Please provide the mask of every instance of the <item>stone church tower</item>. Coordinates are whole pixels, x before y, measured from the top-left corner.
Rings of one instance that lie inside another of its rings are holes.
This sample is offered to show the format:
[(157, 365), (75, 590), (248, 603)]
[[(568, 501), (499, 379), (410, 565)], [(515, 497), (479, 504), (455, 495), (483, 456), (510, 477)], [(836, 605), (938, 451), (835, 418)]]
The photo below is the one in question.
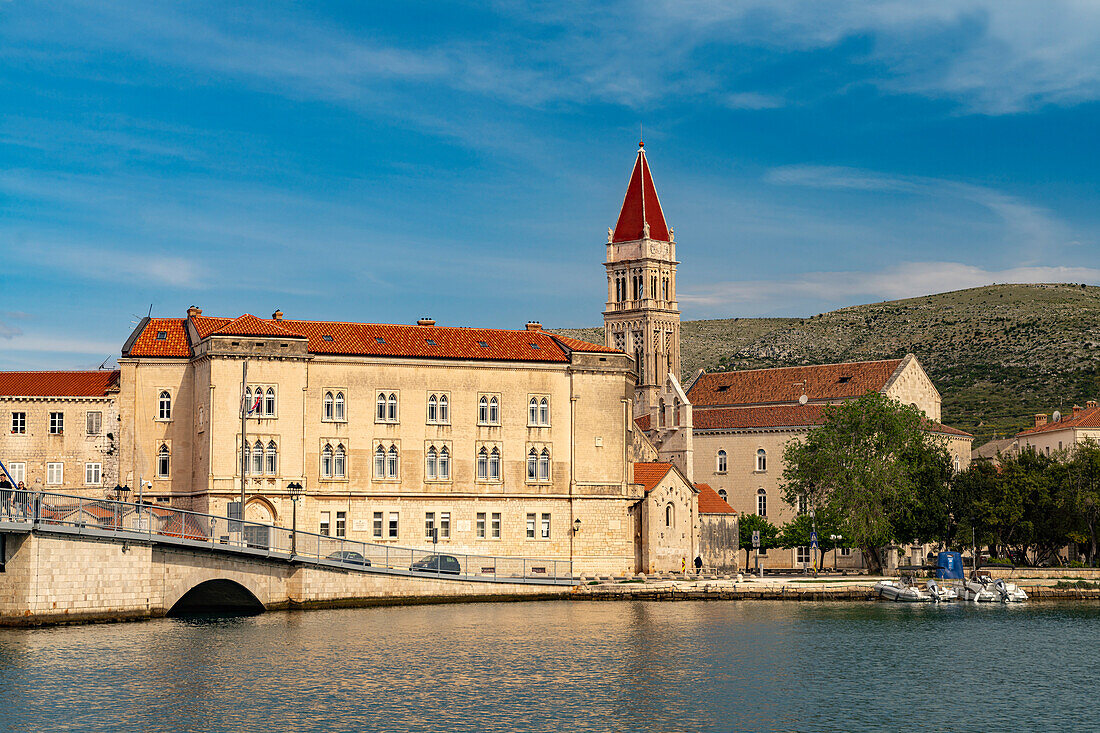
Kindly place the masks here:
[(622, 350), (634, 356), (638, 378), (635, 394), (634, 415), (646, 413), (657, 406), (670, 372), (678, 381), (680, 374), (680, 314), (676, 298), (676, 248), (673, 230), (667, 226), (645, 154), (644, 143), (640, 142), (636, 160), (619, 216), (614, 230), (609, 229), (605, 265), (607, 274), (608, 296), (604, 316), (606, 345)]

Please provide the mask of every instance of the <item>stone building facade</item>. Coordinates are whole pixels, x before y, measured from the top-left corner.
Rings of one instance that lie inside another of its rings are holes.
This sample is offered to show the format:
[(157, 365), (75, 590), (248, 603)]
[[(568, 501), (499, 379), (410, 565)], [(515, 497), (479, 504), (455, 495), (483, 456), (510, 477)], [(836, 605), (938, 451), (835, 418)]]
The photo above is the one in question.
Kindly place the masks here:
[(1069, 413), (1064, 415), (1056, 411), (1049, 416), (1045, 414), (1037, 414), (1034, 418), (1034, 426), (1017, 434), (1011, 444), (1006, 447), (1006, 452), (1018, 452), (1024, 450), (1031, 450), (1048, 455), (1070, 450), (1072, 446), (1089, 439), (1100, 443), (1100, 407), (1096, 400), (1088, 400), (1084, 407), (1073, 405)]
[(111, 370), (94, 371), (0, 372), (0, 419), (5, 420), (0, 435), (0, 459), (17, 485), (21, 480), (30, 489), (101, 498), (111, 494), (118, 480), (119, 394), (119, 372)]

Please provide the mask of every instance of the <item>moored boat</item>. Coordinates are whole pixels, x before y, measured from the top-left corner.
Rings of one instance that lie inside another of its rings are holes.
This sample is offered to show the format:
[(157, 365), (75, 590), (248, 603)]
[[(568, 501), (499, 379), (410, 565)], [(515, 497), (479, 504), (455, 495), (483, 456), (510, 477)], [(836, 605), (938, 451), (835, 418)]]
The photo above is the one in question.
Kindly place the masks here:
[(931, 602), (934, 598), (917, 587), (910, 585), (904, 581), (884, 580), (876, 583), (874, 587), (875, 594), (884, 599), (899, 602)]

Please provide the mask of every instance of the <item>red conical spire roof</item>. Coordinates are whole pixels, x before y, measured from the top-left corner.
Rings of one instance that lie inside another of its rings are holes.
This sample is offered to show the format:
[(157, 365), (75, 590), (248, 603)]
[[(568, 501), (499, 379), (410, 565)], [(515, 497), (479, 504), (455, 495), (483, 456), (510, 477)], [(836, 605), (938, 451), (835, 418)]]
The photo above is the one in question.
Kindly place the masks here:
[(663, 241), (670, 241), (670, 236), (644, 151), (644, 143), (640, 142), (636, 161), (620, 213), (612, 237), (612, 242), (624, 242), (642, 239), (645, 235), (645, 223), (649, 225), (648, 238)]

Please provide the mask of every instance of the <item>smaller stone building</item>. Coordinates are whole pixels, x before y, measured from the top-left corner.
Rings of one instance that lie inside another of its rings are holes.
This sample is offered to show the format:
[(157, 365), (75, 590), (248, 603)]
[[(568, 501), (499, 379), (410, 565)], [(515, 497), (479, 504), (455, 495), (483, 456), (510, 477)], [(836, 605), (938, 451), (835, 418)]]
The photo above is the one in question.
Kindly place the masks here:
[(728, 572), (737, 572), (739, 568), (739, 530), (737, 513), (709, 484), (699, 483), (694, 485), (698, 493), (699, 540), (698, 555), (702, 561), (704, 568)]
[(637, 569), (645, 573), (664, 572), (679, 572), (691, 566), (697, 553), (697, 491), (680, 470), (670, 463), (649, 462), (633, 464), (634, 483), (643, 487), (644, 499), (634, 506), (637, 516), (635, 523), (636, 533)]
[(4, 421), (4, 429), (0, 430), (0, 458), (16, 484), (23, 481), (28, 489), (101, 498), (118, 482), (119, 370), (98, 370), (94, 371), (42, 371), (0, 372), (0, 416)]
[(1100, 407), (1096, 400), (1089, 400), (1083, 408), (1077, 405), (1073, 406), (1070, 413), (1065, 415), (1055, 412), (1048, 418), (1047, 414), (1036, 414), (1034, 426), (1017, 434), (1013, 448), (1015, 452), (1031, 449), (1048, 456), (1067, 449), (1074, 445), (1088, 439), (1100, 442)]

